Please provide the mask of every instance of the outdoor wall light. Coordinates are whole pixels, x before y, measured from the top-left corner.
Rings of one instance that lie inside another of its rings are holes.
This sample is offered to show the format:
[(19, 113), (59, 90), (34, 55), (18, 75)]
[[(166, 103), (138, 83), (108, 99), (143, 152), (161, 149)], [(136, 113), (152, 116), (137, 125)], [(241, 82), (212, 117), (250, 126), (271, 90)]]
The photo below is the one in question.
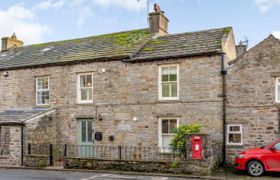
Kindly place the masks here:
[(108, 141), (114, 141), (114, 137), (115, 136), (111, 135), (108, 137)]
[(104, 120), (102, 119), (104, 118), (100, 115), (102, 114), (99, 114), (98, 119), (100, 121)]
[(4, 73), (4, 77), (8, 77), (9, 75), (9, 74), (6, 70)]

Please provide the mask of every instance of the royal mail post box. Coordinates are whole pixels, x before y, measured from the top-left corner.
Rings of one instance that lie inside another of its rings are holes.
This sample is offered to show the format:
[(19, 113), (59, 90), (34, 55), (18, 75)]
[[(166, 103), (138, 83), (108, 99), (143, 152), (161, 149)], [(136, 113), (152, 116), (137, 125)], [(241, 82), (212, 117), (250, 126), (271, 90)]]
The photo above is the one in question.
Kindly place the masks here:
[(202, 158), (202, 137), (200, 136), (192, 136), (192, 158), (195, 159), (201, 160)]

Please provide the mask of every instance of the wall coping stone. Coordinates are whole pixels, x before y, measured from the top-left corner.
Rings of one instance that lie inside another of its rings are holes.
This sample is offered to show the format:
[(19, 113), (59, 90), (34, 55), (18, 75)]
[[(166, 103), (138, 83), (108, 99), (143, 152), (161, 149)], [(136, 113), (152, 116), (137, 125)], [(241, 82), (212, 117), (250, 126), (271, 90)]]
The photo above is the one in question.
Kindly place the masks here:
[[(155, 163), (153, 162), (160, 163), (168, 163), (172, 162), (169, 160), (165, 160), (167, 161), (163, 160), (128, 160), (122, 159), (124, 160), (118, 159), (110, 159), (94, 158), (90, 158), (84, 157), (86, 158), (80, 157), (67, 157), (64, 159), (68, 159), (85, 160), (90, 160), (103, 161), (107, 161), (124, 162), (133, 162), (150, 163)], [(196, 162), (196, 160), (188, 159), (190, 160), (173, 160), (179, 163), (186, 164), (192, 162)]]

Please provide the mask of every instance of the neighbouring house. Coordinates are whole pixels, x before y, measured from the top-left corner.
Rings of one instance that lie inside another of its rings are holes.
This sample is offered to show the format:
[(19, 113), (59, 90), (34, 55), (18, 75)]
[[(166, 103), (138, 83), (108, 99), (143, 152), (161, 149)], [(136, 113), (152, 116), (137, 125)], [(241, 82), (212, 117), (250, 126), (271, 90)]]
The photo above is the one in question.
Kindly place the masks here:
[(231, 63), (233, 67), (228, 70), (227, 81), (227, 104), (226, 108), (227, 114), (227, 143), (226, 147), (228, 162), (231, 163), (235, 155), (247, 148), (259, 147), (264, 146), (279, 138), (279, 134), (280, 108), (279, 104), (280, 100), (280, 73), (279, 69), (280, 65), (280, 40), (275, 38), (272, 34), (270, 36), (238, 58)]
[[(149, 14), (150, 28), (101, 35), (78, 39), (23, 46), (22, 41), (18, 40), (15, 34), (10, 38), (2, 38), (2, 51), (0, 55), (0, 115), (1, 139), (3, 135), (11, 141), (2, 141), (18, 147), (26, 147), (28, 143), (38, 144), (43, 143), (89, 145), (110, 145), (160, 147), (163, 152), (168, 151), (170, 140), (173, 135), (172, 129), (182, 124), (195, 123), (201, 124), (203, 132), (211, 135), (211, 140), (223, 145), (223, 127), (225, 119), (224, 108), (224, 73), (230, 61), (236, 59), (236, 49), (232, 27), (221, 28), (176, 34), (168, 34), (168, 20), (159, 8), (155, 8), (155, 12)], [(19, 165), (19, 161), (14, 160), (14, 165)], [(8, 150), (12, 151), (16, 149), (9, 146)], [(0, 147), (8, 145), (1, 143)]]

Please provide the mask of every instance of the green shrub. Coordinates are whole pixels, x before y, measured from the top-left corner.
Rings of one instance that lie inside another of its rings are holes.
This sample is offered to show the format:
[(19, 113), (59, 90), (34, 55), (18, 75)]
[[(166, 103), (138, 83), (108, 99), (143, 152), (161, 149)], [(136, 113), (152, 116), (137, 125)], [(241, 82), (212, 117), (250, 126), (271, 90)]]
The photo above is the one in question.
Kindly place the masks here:
[(40, 159), (38, 164), (39, 168), (43, 168), (47, 166), (47, 161), (45, 159), (41, 159), (41, 161)]
[(174, 152), (178, 152), (182, 154), (185, 154), (186, 150), (186, 140), (185, 136), (186, 134), (199, 133), (201, 132), (201, 125), (199, 124), (191, 124), (187, 125), (181, 125), (173, 131), (175, 131), (175, 136), (171, 139), (171, 143), (170, 145), (172, 149)]
[(177, 168), (178, 166), (178, 162), (174, 161), (170, 164), (170, 168)]

